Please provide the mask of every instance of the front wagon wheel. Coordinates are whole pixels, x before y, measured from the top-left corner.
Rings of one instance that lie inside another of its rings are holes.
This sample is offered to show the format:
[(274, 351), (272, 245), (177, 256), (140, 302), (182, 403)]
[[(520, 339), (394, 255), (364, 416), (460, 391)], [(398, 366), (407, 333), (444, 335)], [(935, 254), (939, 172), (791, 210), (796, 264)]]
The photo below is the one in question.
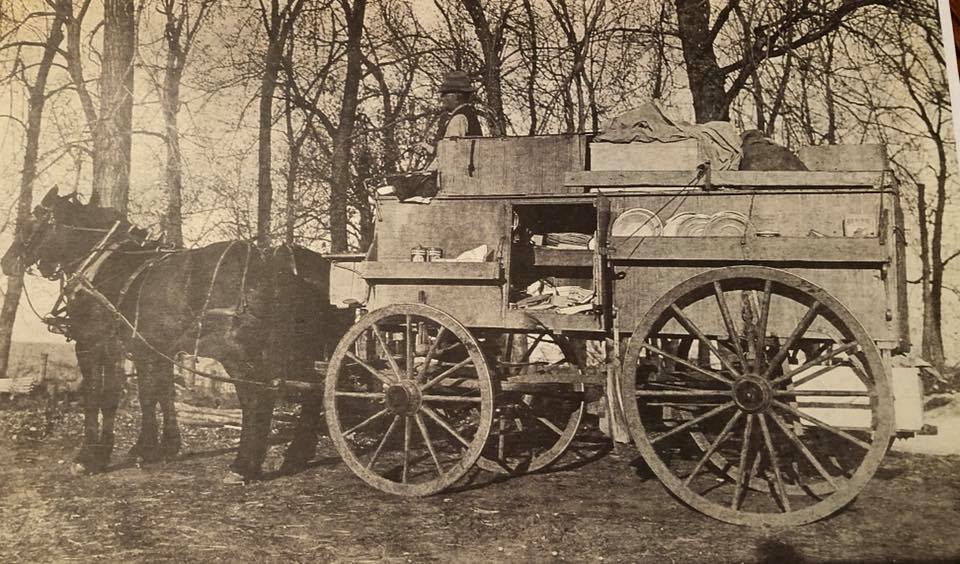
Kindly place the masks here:
[(828, 516), (856, 497), (876, 471), (894, 433), (893, 398), (878, 348), (850, 312), (824, 290), (792, 274), (771, 268), (743, 266), (723, 268), (693, 277), (663, 296), (640, 322), (629, 343), (622, 373), (622, 402), (633, 439), (649, 467), (674, 495), (709, 516), (735, 524), (801, 525)]
[(489, 368), (476, 340), (458, 321), (438, 309), (420, 304), (398, 304), (373, 311), (360, 318), (341, 340), (330, 362), (325, 383), (325, 412), (330, 435), (341, 457), (356, 475), (381, 491), (406, 496), (426, 496), (451, 486), (472, 468), (488, 438), (492, 421), (494, 390)]

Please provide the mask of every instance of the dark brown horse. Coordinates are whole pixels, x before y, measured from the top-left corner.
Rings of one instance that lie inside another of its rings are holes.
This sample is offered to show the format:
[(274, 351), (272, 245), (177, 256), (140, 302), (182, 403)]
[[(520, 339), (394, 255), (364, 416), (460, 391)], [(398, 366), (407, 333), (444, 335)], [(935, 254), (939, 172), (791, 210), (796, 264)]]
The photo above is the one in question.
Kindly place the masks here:
[[(148, 462), (175, 455), (181, 446), (174, 405), (173, 359), (181, 352), (217, 359), (234, 380), (243, 413), (240, 445), (231, 469), (247, 480), (258, 477), (264, 459), (277, 391), (275, 381), (315, 379), (313, 363), (334, 347), (350, 319), (328, 303), (328, 262), (319, 255), (298, 247), (261, 248), (248, 241), (223, 242), (192, 250), (162, 250), (157, 243), (148, 241), (115, 210), (99, 207), (94, 199), (83, 205), (74, 195), (60, 196), (55, 187), (45, 197), (3, 258), (3, 271), (9, 274), (34, 265), (47, 278), (61, 280), (65, 315), (62, 328), (75, 345), (83, 380), (85, 425), (83, 442), (76, 461), (92, 471), (100, 471), (108, 464), (114, 441), (114, 419), (123, 383), (118, 361), (127, 353), (137, 367), (142, 423), (132, 454)], [(320, 398), (312, 397), (305, 406), (294, 442), (287, 452), (288, 467), (297, 467), (312, 455), (318, 414), (313, 409)], [(163, 428), (160, 432), (156, 410), (158, 404), (163, 414)]]

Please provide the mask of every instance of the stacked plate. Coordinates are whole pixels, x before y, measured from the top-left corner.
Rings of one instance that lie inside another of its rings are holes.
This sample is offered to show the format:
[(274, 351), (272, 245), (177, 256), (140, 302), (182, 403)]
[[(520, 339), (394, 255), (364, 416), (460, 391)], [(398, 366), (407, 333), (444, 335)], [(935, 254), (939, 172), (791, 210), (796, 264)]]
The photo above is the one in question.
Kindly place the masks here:
[(744, 214), (733, 211), (722, 211), (714, 214), (710, 219), (705, 229), (704, 235), (718, 237), (738, 237), (745, 234), (749, 224), (749, 220)]
[(633, 208), (619, 215), (611, 227), (611, 235), (615, 237), (639, 237), (660, 236), (664, 226), (657, 214), (649, 210), (642, 208)]
[(665, 225), (663, 231), (663, 236), (705, 236), (705, 230), (711, 219), (710, 215), (688, 212), (684, 212), (675, 215), (668, 220)]
[(734, 211), (720, 211), (712, 215), (689, 212), (678, 213), (663, 223), (655, 212), (641, 208), (633, 208), (619, 215), (611, 227), (611, 235), (617, 237), (645, 237), (656, 236), (679, 237), (740, 237), (748, 231), (749, 221), (744, 214)]

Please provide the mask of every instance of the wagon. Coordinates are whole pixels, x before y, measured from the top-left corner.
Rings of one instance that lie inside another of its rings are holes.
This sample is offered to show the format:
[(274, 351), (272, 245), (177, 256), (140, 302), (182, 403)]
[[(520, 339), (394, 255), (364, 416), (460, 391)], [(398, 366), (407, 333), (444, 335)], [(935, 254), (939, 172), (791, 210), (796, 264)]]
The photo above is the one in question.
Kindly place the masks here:
[[(686, 145), (600, 146), (585, 134), (529, 137), (448, 139), (440, 142), (436, 194), (430, 197), (378, 195), (375, 243), (361, 261), (337, 260), (333, 277), (353, 278), (352, 297), (363, 309), (330, 358), (323, 392), (329, 433), (344, 461), (360, 479), (385, 492), (406, 496), (429, 495), (454, 486), (474, 467), (510, 474), (534, 472), (554, 465), (575, 438), (588, 412), (600, 411), (609, 429), (622, 421), (648, 468), (677, 499), (708, 515), (730, 523), (796, 525), (825, 517), (855, 499), (877, 468), (895, 436), (919, 431), (915, 405), (894, 410), (894, 397), (919, 399), (916, 375), (895, 369), (895, 358), (908, 350), (903, 221), (897, 184), (879, 146), (807, 148), (802, 155), (811, 171), (715, 171)], [(618, 150), (644, 157), (613, 167), (600, 165)]]

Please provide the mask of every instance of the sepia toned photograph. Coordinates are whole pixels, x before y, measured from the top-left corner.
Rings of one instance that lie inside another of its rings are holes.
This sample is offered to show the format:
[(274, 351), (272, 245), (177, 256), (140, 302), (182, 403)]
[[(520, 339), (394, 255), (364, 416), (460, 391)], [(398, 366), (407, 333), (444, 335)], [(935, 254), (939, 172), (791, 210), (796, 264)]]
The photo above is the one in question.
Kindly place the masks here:
[(960, 104), (960, 1), (926, 0), (0, 0), (0, 389), (0, 562), (505, 562), (956, 562), (960, 556), (960, 184), (954, 104)]

